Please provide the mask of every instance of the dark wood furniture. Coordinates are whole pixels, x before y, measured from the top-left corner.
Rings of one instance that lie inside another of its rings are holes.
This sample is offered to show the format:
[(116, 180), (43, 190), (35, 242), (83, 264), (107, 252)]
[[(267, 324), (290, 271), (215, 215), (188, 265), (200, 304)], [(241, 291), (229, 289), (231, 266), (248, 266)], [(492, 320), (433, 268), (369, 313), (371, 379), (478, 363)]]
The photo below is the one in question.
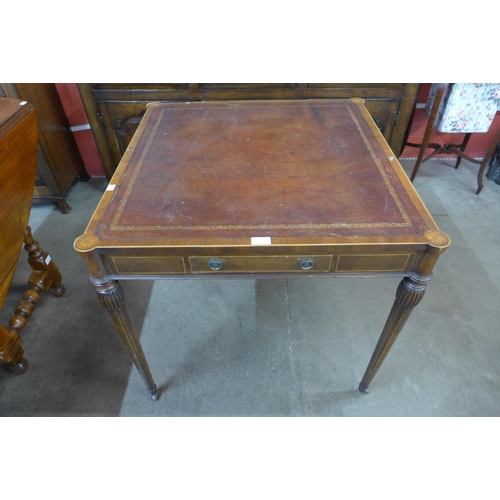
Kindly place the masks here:
[(30, 288), (24, 295), (10, 320), (9, 328), (0, 324), (0, 364), (16, 374), (24, 373), (28, 365), (24, 359), (19, 330), (24, 327), (38, 300), (40, 292), (52, 288), (57, 296), (64, 294), (64, 288), (61, 284), (61, 276), (51, 257), (41, 249), (38, 243), (33, 238), (28, 224), (36, 176), (38, 143), (37, 130), (37, 112), (31, 104), (20, 100), (0, 97), (0, 248), (1, 252), (0, 265), (0, 310), (3, 305), (17, 265), (23, 241), (29, 256), (28, 261), (33, 271), (29, 278)]
[(416, 100), (419, 84), (399, 83), (379, 83), (371, 84), (359, 83), (310, 83), (306, 84), (276, 83), (206, 83), (118, 84), (114, 83), (106, 84), (91, 83), (78, 85), (105, 171), (107, 178), (110, 179), (126, 149), (146, 109), (146, 103), (154, 101), (193, 101), (302, 99), (347, 98), (357, 97), (365, 99), (367, 108), (396, 156), (400, 155), (408, 126)]
[(361, 100), (258, 101), (248, 102), (154, 103), (150, 105), (84, 234), (75, 241), (75, 249), (86, 261), (101, 304), (108, 310), (153, 399), (157, 399), (158, 393), (128, 312), (119, 279), (202, 278), (282, 278), (350, 276), (402, 276), (395, 302), (359, 388), (365, 392), (411, 312), (422, 298), (438, 257), (449, 245), (449, 237), (438, 229)]
[[(487, 165), (495, 151), (497, 145), (500, 141), (500, 127), (495, 135), (482, 160), (477, 160), (464, 153), (471, 136), (471, 133), (462, 134), (462, 142), (458, 144), (444, 143), (446, 144), (432, 143), (430, 141), (434, 128), (435, 122), (439, 107), (447, 88), (448, 84), (442, 83), (439, 86), (430, 111), (423, 139), (421, 144), (406, 142), (407, 146), (419, 148), (419, 153), (410, 178), (413, 183), (421, 164), (431, 159), (439, 154), (452, 154), (457, 155), (457, 160), (454, 169), (458, 169), (462, 158), (472, 163), (480, 165), (478, 172), (477, 181), (478, 187), (475, 193), (478, 195), (484, 187), (483, 179), (485, 170)], [(425, 157), (427, 149), (432, 149), (434, 150)]]
[(489, 163), (489, 168), (486, 177), (491, 180), (497, 184), (500, 184), (500, 141), (496, 146), (495, 151), (492, 156)]
[(86, 172), (58, 94), (54, 83), (29, 84), (21, 83), (10, 84), (5, 82), (0, 85), (7, 97), (17, 98), (29, 101), (37, 108), (39, 123), (39, 139), (38, 166), (33, 200), (54, 200), (58, 205), (62, 213), (68, 213), (71, 209), (66, 200), (65, 195), (77, 176), (82, 180), (89, 180)]

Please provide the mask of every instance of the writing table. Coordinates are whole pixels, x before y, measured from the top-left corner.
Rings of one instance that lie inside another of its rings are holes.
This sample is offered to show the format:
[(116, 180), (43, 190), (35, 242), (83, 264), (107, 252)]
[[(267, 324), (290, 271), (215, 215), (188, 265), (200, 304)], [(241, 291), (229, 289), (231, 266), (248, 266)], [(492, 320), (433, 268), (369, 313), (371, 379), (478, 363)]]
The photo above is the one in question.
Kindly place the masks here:
[(422, 299), (437, 259), (450, 243), (448, 236), (439, 230), (360, 99), (333, 100), (169, 103), (151, 103), (83, 235), (75, 241), (75, 249), (86, 261), (101, 304), (108, 310), (121, 337), (154, 400), (159, 396), (127, 308), (119, 279), (199, 278), (267, 278), (355, 276), (399, 276), (403, 278), (396, 292), (396, 298), (359, 388), (365, 392), (413, 309)]

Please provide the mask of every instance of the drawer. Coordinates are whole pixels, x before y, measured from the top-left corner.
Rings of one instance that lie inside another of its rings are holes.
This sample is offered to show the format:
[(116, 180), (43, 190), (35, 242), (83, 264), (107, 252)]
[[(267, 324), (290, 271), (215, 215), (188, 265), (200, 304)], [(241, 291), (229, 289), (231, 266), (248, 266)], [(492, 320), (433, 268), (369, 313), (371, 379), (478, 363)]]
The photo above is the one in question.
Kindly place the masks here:
[(332, 259), (332, 256), (320, 255), (306, 255), (300, 256), (295, 255), (291, 256), (225, 256), (221, 257), (213, 256), (198, 256), (190, 257), (189, 261), (192, 273), (285, 273), (294, 272), (303, 273), (326, 272), (330, 271)]
[(143, 257), (121, 257), (115, 256), (109, 258), (110, 266), (113, 274), (128, 275), (161, 275), (182, 274), (186, 273), (184, 262), (182, 257), (169, 257), (163, 256)]
[(414, 255), (406, 254), (381, 254), (379, 255), (340, 255), (338, 258), (335, 272), (341, 273), (382, 272), (403, 272), (408, 270), (412, 264)]

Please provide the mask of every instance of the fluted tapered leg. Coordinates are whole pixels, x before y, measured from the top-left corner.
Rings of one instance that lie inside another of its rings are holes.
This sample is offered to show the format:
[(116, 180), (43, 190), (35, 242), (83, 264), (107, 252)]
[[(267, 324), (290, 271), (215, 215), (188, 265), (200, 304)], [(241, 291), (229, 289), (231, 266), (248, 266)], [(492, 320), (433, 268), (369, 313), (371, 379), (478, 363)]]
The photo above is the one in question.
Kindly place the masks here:
[(115, 326), (133, 361), (145, 383), (153, 401), (155, 401), (160, 397), (152, 376), (129, 313), (125, 300), (123, 290), (119, 282), (115, 280), (102, 281), (94, 278), (92, 280), (96, 288), (100, 302), (109, 312)]
[(423, 276), (413, 273), (412, 275), (403, 279), (399, 285), (396, 294), (396, 298), (383, 330), (362, 380), (359, 386), (359, 390), (364, 393), (368, 393), (368, 387), (374, 377), (379, 369), (415, 306), (419, 304), (423, 297), (428, 283), (433, 275)]

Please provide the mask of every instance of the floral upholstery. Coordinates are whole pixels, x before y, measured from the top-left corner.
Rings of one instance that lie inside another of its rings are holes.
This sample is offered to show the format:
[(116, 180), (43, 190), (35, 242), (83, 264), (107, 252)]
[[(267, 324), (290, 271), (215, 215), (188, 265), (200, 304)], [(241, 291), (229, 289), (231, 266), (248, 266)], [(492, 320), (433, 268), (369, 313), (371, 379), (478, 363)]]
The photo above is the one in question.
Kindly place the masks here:
[[(436, 118), (435, 126), (439, 132), (450, 133), (468, 133), (487, 132), (500, 105), (500, 83), (455, 83), (449, 85), (443, 96)], [(425, 112), (428, 117), (437, 91), (438, 84), (432, 84)]]

